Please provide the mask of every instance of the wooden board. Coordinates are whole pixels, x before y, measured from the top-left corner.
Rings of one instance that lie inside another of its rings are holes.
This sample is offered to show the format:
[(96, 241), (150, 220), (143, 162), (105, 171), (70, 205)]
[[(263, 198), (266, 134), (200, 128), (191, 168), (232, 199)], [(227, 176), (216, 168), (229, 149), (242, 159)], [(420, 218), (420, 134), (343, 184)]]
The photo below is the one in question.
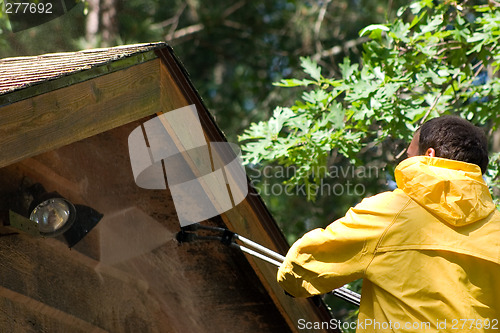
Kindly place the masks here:
[(2, 150), (0, 157), (0, 167), (8, 165), (21, 160), (103, 132), (159, 111), (160, 87), (159, 58), (142, 64), (53, 91), (15, 103), (4, 106), (0, 109), (0, 143)]

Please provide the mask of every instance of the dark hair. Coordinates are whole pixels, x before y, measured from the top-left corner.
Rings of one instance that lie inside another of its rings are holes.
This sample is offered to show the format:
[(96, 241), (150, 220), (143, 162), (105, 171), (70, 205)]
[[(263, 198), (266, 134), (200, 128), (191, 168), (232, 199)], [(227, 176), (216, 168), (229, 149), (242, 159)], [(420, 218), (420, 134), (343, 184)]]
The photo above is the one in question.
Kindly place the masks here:
[(468, 121), (456, 116), (442, 116), (430, 120), (424, 123), (419, 130), (419, 155), (424, 155), (428, 148), (434, 148), (436, 157), (446, 158), (461, 161), (478, 165), (484, 175), (488, 165), (488, 154), (487, 139), (485, 133), (479, 128), (473, 125)]

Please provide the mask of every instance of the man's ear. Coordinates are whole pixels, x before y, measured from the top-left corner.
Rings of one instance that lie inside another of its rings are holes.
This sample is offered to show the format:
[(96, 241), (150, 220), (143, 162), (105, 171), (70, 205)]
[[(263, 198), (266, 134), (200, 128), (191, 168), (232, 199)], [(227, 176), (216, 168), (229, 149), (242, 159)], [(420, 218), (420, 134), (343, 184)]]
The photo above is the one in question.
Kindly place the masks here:
[(425, 154), (425, 156), (432, 157), (436, 157), (435, 154), (435, 150), (432, 148), (428, 148)]

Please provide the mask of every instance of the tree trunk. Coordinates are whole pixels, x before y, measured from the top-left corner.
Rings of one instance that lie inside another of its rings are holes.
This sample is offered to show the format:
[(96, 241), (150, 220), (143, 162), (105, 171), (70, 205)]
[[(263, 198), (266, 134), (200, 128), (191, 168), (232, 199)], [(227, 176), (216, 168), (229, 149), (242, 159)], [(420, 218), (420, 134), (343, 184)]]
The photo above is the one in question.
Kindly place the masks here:
[(101, 0), (102, 2), (101, 16), (102, 30), (102, 42), (103, 46), (113, 46), (117, 38), (118, 33), (117, 18), (117, 0)]
[(88, 4), (88, 11), (86, 23), (86, 40), (89, 47), (97, 47), (97, 34), (99, 30), (99, 23), (100, 1), (98, 0), (87, 0)]

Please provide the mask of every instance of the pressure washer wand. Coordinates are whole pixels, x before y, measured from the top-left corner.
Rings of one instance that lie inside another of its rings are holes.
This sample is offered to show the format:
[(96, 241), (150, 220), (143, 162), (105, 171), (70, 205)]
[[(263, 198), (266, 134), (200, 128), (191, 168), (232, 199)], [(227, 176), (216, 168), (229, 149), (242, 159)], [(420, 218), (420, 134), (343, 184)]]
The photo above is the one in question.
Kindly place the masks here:
[[(238, 249), (248, 254), (272, 264), (278, 267), (280, 267), (285, 258), (284, 256), (246, 238), (242, 236), (223, 228), (214, 227), (197, 224), (194, 224), (183, 228), (177, 235), (177, 240), (182, 243), (192, 241), (197, 239), (202, 240), (219, 240), (224, 244)], [(359, 307), (361, 296), (357, 293), (348, 289), (345, 287), (341, 287), (330, 292), (331, 294)], [(222, 233), (222, 236), (200, 236), (193, 232), (199, 229), (214, 231)], [(237, 240), (247, 246), (240, 245), (234, 241)]]

